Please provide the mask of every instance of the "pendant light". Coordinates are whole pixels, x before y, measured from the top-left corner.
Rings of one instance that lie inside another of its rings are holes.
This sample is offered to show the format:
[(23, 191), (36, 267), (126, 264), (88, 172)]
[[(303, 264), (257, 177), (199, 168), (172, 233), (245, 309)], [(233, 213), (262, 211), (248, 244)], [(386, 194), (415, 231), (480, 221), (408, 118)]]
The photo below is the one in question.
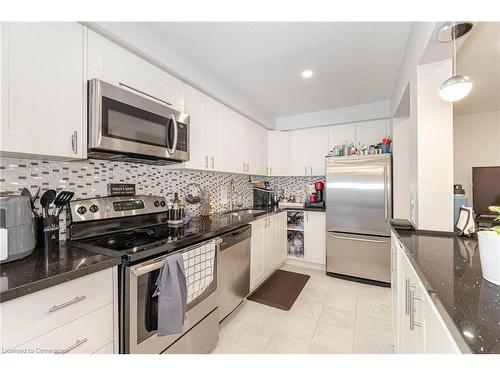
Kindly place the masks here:
[(450, 25), (446, 23), (438, 33), (438, 41), (442, 42), (453, 41), (453, 47), (452, 76), (444, 81), (439, 90), (439, 94), (442, 99), (449, 102), (454, 102), (462, 99), (470, 93), (473, 84), (469, 77), (464, 75), (456, 75), (456, 39), (466, 34), (472, 27), (472, 23), (460, 23), (458, 24), (454, 23)]

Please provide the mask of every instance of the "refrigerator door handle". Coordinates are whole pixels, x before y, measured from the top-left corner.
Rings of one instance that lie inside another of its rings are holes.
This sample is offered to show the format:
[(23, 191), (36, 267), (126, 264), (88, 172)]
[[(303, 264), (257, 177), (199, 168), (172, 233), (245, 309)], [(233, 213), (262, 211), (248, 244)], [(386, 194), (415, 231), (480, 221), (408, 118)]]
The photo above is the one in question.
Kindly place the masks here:
[(382, 240), (376, 240), (368, 239), (353, 237), (348, 237), (335, 235), (329, 234), (328, 237), (334, 239), (352, 240), (357, 241), (375, 243), (385, 243), (390, 241), (390, 238)]
[(387, 177), (388, 175), (387, 166), (384, 166), (384, 176), (383, 174), (384, 180), (384, 221), (387, 222), (388, 218), (388, 186)]

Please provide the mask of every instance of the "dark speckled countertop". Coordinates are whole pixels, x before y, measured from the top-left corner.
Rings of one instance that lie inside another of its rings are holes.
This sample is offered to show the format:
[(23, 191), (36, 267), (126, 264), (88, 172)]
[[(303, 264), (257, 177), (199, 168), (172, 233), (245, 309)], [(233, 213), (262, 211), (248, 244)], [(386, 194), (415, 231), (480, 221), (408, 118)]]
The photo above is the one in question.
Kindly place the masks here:
[[(46, 254), (43, 250), (37, 249), (29, 256), (23, 259), (0, 265), (0, 303), (56, 285), (110, 267), (121, 264), (123, 254), (118, 252), (100, 252), (82, 244), (68, 242), (60, 242), (59, 250)], [(251, 222), (277, 213), (287, 211), (287, 208), (269, 207), (249, 207), (252, 209), (265, 211), (257, 214), (228, 215), (227, 213), (215, 214), (208, 217), (201, 217), (193, 219), (190, 225), (198, 229), (199, 235), (189, 237), (184, 240), (159, 247), (144, 250), (136, 254), (131, 254), (124, 260), (132, 262), (142, 258), (155, 256), (159, 253), (170, 252), (212, 238), (219, 236), (232, 230), (246, 226)], [(290, 210), (323, 211), (325, 209), (312, 208), (294, 208)]]
[(472, 353), (500, 353), (500, 287), (485, 280), (482, 275), (477, 238), (458, 237), (448, 234), (398, 229), (396, 232), (405, 248), (409, 259), (427, 290), (434, 291), (431, 295), (437, 308), (451, 332), (458, 340), (462, 339)]
[(81, 249), (70, 245), (69, 242), (60, 242), (59, 249), (47, 253), (42, 249), (35, 249), (31, 255), (22, 259), (0, 265), (0, 302), (4, 302), (59, 284), (117, 265), (122, 261), (118, 258), (110, 257)]

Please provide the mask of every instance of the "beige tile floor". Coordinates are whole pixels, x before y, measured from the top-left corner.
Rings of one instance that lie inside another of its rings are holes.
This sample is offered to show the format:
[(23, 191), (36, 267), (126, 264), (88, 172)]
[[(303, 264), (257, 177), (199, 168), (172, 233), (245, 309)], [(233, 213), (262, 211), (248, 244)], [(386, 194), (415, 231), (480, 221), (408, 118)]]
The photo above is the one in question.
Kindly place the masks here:
[(261, 354), (340, 353), (345, 354), (350, 353), (367, 354), (374, 353), (385, 354), (394, 352), (391, 329), (391, 306), (390, 289), (351, 282), (330, 277), (321, 271), (284, 264), (283, 269), (308, 274), (312, 277), (309, 280), (290, 311), (285, 311), (250, 301), (244, 301), (236, 311), (222, 323), (218, 345), (212, 353), (217, 354)]

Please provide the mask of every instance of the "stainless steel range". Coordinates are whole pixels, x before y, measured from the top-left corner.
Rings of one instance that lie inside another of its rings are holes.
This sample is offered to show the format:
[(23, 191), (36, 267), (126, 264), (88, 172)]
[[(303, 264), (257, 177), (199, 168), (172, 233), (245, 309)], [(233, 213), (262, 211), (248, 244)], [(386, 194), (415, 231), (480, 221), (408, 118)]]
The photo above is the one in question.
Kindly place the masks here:
[[(73, 245), (92, 251), (122, 258), (119, 274), (120, 353), (208, 353), (214, 348), (218, 340), (219, 328), (217, 290), (217, 281), (218, 255), (221, 241), (219, 237), (206, 239), (203, 235), (201, 228), (167, 225), (168, 214), (165, 199), (157, 196), (129, 196), (96, 198), (70, 202), (71, 221), (69, 232)], [(188, 300), (186, 317), (182, 334), (157, 336), (158, 296), (153, 296), (157, 278), (166, 258), (175, 253), (181, 253), (183, 257), (188, 287)]]

